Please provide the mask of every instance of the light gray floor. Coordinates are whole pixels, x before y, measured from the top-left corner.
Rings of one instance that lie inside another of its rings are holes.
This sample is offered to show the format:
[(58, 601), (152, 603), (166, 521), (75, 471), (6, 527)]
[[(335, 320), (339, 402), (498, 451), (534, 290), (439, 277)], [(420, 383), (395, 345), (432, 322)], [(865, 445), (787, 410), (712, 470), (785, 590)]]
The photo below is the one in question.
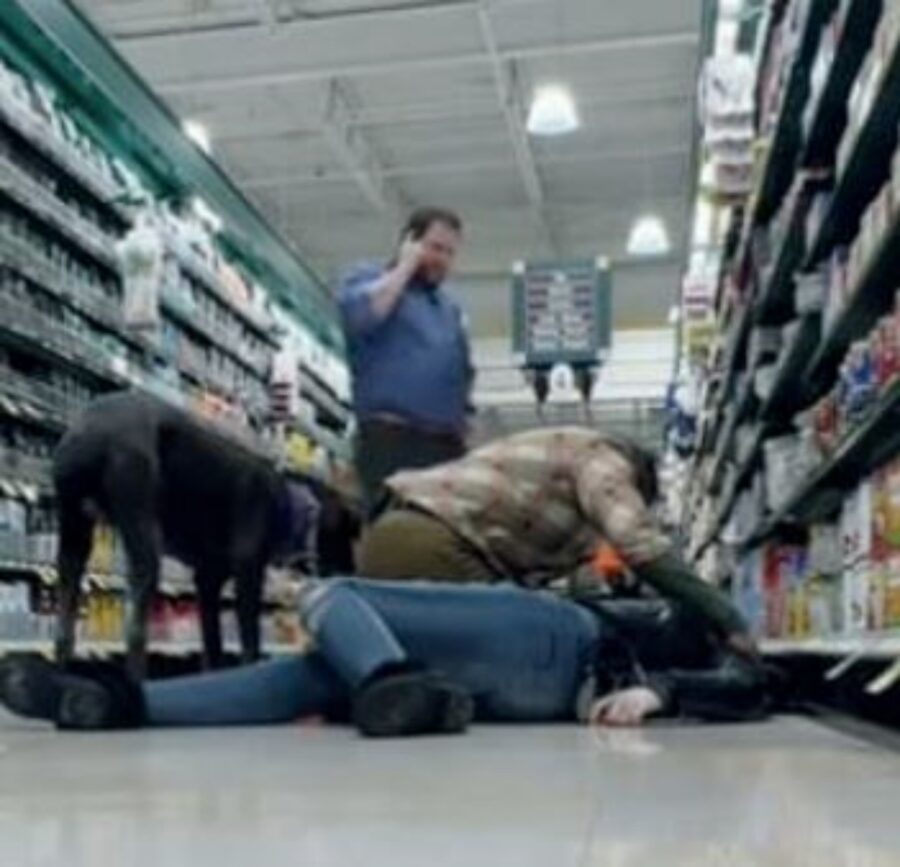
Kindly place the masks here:
[(599, 732), (576, 728), (477, 728), (466, 737), (373, 743), (359, 740), (348, 730), (296, 726), (263, 730), (152, 732), (110, 735), (60, 735), (0, 718), (0, 864), (4, 867), (281, 867), (457, 867), (683, 867), (895, 867), (900, 864), (900, 757), (794, 718), (762, 725)]

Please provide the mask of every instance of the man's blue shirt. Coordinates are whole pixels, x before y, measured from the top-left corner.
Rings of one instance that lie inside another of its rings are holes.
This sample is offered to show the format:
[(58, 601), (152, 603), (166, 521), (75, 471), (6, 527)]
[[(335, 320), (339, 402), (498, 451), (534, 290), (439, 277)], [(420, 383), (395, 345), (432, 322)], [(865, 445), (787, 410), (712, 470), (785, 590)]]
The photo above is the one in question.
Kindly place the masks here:
[(367, 264), (352, 269), (341, 281), (338, 298), (343, 317), (353, 381), (355, 410), (360, 421), (383, 415), (395, 416), (415, 425), (439, 431), (463, 433), (466, 421), (466, 411), (472, 375), (467, 334), (460, 308), (442, 288), (433, 288), (415, 281), (407, 286), (394, 309), (384, 318), (379, 318), (371, 307), (372, 288), (385, 272), (383, 265)]

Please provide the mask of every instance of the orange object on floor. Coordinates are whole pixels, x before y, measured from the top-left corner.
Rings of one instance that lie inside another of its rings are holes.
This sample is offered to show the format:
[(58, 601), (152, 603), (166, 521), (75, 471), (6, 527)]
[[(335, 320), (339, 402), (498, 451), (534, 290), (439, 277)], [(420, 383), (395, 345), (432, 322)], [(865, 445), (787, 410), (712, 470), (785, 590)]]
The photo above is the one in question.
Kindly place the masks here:
[(596, 573), (601, 577), (607, 580), (612, 580), (619, 579), (625, 576), (627, 570), (624, 562), (614, 548), (605, 542), (600, 544), (593, 561), (593, 567)]

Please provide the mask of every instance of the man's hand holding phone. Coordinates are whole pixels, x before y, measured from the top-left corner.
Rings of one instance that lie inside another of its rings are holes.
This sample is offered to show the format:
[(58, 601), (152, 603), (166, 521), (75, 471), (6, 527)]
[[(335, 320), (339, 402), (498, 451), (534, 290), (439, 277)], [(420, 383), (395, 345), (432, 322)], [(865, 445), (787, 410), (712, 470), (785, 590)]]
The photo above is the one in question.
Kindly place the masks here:
[(409, 278), (415, 275), (421, 264), (424, 254), (424, 247), (421, 241), (414, 238), (411, 232), (405, 237), (400, 246), (398, 254), (398, 265), (403, 271), (405, 275)]

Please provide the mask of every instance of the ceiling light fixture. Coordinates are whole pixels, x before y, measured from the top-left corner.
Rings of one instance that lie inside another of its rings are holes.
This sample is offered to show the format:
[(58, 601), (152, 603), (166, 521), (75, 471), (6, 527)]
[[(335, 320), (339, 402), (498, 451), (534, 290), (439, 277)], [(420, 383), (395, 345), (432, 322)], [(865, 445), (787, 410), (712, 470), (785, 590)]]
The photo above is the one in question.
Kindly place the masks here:
[(211, 154), (211, 138), (208, 128), (202, 123), (198, 121), (190, 119), (185, 119), (182, 124), (182, 128), (186, 136), (198, 146), (201, 150), (207, 154)]
[(541, 86), (536, 89), (527, 120), (527, 128), (529, 133), (536, 136), (556, 136), (572, 133), (581, 126), (576, 103), (569, 88), (564, 85), (553, 84)]
[(644, 257), (664, 255), (672, 250), (667, 229), (661, 217), (651, 214), (640, 216), (631, 228), (627, 245), (628, 255)]

